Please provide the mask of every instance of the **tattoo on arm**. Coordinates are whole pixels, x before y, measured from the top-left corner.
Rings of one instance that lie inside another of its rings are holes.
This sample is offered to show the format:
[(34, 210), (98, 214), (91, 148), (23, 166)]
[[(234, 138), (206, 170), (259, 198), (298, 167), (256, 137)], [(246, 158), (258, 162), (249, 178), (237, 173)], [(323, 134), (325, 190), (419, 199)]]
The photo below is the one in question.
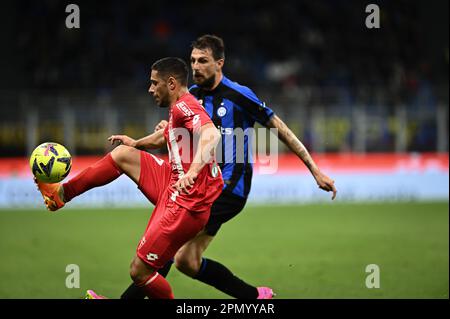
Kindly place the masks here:
[(305, 146), (302, 143), (295, 135), (280, 118), (275, 115), (271, 118), (267, 124), (268, 127), (277, 129), (279, 138), (284, 144), (288, 146), (290, 150), (296, 154), (304, 163), (313, 174), (319, 170), (316, 165)]

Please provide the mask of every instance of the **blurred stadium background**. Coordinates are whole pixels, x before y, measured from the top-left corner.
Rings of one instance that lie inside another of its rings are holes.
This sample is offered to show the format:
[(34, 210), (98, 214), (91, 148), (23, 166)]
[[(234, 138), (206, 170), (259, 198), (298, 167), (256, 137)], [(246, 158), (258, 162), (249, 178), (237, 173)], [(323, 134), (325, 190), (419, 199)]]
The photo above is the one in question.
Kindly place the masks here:
[[(74, 200), (68, 209), (52, 216), (46, 212), (32, 182), (27, 158), (36, 145), (46, 141), (62, 142), (74, 156), (72, 176), (110, 150), (106, 138), (113, 133), (123, 133), (135, 137), (145, 136), (165, 115), (165, 110), (158, 110), (147, 91), (150, 64), (163, 56), (181, 56), (188, 62), (190, 42), (203, 33), (213, 33), (222, 36), (226, 45), (225, 74), (237, 82), (247, 85), (279, 115), (306, 145), (323, 171), (335, 179), (338, 190), (337, 200), (331, 204), (329, 194), (319, 191), (303, 164), (279, 144), (279, 171), (272, 175), (255, 174), (249, 204), (243, 213), (226, 225), (208, 251), (208, 255), (221, 260), (237, 273), (252, 283), (273, 285), (280, 298), (448, 298), (448, 58), (448, 1), (384, 1), (280, 1), (275, 5), (269, 1), (117, 1), (74, 1), (81, 10), (81, 29), (67, 29), (65, 25), (67, 1), (2, 1), (0, 13), (2, 44), (0, 90), (0, 252), (0, 298), (80, 298), (88, 288), (97, 288), (102, 293), (116, 298), (129, 283), (128, 265), (151, 212), (144, 198), (126, 178)], [(176, 296), (183, 298), (227, 298), (222, 293), (184, 277), (174, 269), (169, 276)], [(381, 289), (368, 289), (365, 285), (365, 266), (376, 263), (381, 269)], [(366, 5), (377, 3), (381, 11), (381, 29), (365, 28)], [(81, 270), (81, 288), (69, 290), (65, 285), (67, 264), (78, 264)]]

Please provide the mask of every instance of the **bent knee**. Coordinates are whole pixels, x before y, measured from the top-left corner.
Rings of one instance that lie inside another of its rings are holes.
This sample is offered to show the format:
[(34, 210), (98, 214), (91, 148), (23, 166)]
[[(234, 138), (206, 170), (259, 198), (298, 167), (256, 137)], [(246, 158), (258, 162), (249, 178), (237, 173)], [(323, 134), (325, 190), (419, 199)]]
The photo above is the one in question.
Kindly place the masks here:
[(132, 262), (130, 266), (130, 276), (134, 283), (138, 284), (142, 283), (155, 271), (149, 267), (144, 265), (142, 261), (138, 258), (135, 258)]
[(111, 155), (115, 163), (120, 167), (121, 167), (125, 164), (131, 164), (137, 161), (140, 157), (139, 151), (135, 148), (129, 146), (123, 145), (118, 145), (112, 152), (111, 150)]
[(114, 159), (120, 159), (118, 160), (126, 159), (129, 154), (134, 151), (138, 151), (134, 148), (126, 145), (119, 145), (111, 151), (111, 155), (113, 158)]
[(132, 282), (138, 283), (142, 282), (145, 280), (142, 275), (142, 273), (137, 265), (133, 262), (130, 266), (130, 271), (129, 271), (131, 279), (134, 281)]
[(188, 254), (180, 252), (182, 253), (176, 253), (174, 260), (175, 267), (182, 272), (187, 275), (191, 277), (195, 277), (198, 273), (200, 269), (201, 263), (201, 256), (197, 256), (196, 254)]

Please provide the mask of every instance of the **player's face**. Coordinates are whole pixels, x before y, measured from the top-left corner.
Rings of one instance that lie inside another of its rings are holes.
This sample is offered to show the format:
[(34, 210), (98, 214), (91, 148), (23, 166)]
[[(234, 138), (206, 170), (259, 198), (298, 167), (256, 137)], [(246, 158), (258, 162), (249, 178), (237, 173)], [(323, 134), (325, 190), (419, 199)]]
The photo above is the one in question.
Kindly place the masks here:
[(215, 82), (217, 74), (221, 68), (221, 64), (217, 61), (213, 57), (211, 49), (208, 48), (203, 50), (201, 49), (194, 48), (191, 53), (191, 66), (193, 74), (193, 79), (195, 83), (201, 87), (206, 88), (212, 88)]
[(150, 77), (151, 84), (148, 91), (153, 97), (155, 101), (159, 107), (169, 107), (170, 105), (169, 96), (169, 92), (167, 84), (167, 82), (158, 75), (158, 71), (152, 70), (151, 75), (151, 79)]

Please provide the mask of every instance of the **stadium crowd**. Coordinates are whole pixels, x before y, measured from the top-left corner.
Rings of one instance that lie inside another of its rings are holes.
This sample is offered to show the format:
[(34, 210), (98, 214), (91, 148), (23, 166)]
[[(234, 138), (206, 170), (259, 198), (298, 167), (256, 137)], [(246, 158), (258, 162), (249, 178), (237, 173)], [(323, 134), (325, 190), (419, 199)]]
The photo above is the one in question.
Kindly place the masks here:
[[(272, 105), (276, 103), (282, 114), (297, 117), (298, 106), (303, 105), (308, 111), (320, 104), (338, 114), (350, 114), (355, 105), (364, 104), (370, 113), (374, 105), (384, 105), (379, 116), (388, 117), (395, 113), (393, 105), (406, 105), (412, 117), (416, 116), (419, 120), (414, 126), (408, 149), (414, 151), (435, 151), (437, 130), (433, 119), (424, 119), (423, 112), (432, 117), (438, 103), (448, 104), (448, 30), (447, 26), (447, 42), (439, 42), (439, 37), (429, 35), (433, 28), (423, 29), (432, 19), (426, 9), (429, 5), (419, 1), (377, 1), (381, 11), (381, 29), (368, 29), (365, 25), (365, 2), (356, 0), (344, 1), (281, 1), (275, 5), (268, 1), (214, 1), (198, 0), (187, 2), (180, 0), (166, 1), (138, 1), (126, 2), (114, 0), (106, 2), (78, 1), (81, 19), (80, 29), (65, 28), (65, 2), (51, 0), (19, 2), (15, 7), (22, 17), (14, 21), (14, 56), (18, 64), (16, 73), (20, 78), (20, 90), (42, 94), (73, 90), (79, 90), (93, 94), (112, 94), (119, 91), (142, 92), (147, 89), (149, 67), (153, 61), (164, 56), (179, 56), (188, 60), (190, 42), (200, 34), (215, 33), (223, 37), (227, 45), (225, 73), (232, 75), (235, 80), (252, 88)], [(392, 150), (393, 138), (386, 138), (386, 144), (376, 149), (379, 140), (375, 141), (373, 150)], [(306, 141), (312, 132), (306, 127), (304, 133)], [(337, 152), (344, 147), (328, 149)], [(348, 139), (356, 132), (348, 132)]]

